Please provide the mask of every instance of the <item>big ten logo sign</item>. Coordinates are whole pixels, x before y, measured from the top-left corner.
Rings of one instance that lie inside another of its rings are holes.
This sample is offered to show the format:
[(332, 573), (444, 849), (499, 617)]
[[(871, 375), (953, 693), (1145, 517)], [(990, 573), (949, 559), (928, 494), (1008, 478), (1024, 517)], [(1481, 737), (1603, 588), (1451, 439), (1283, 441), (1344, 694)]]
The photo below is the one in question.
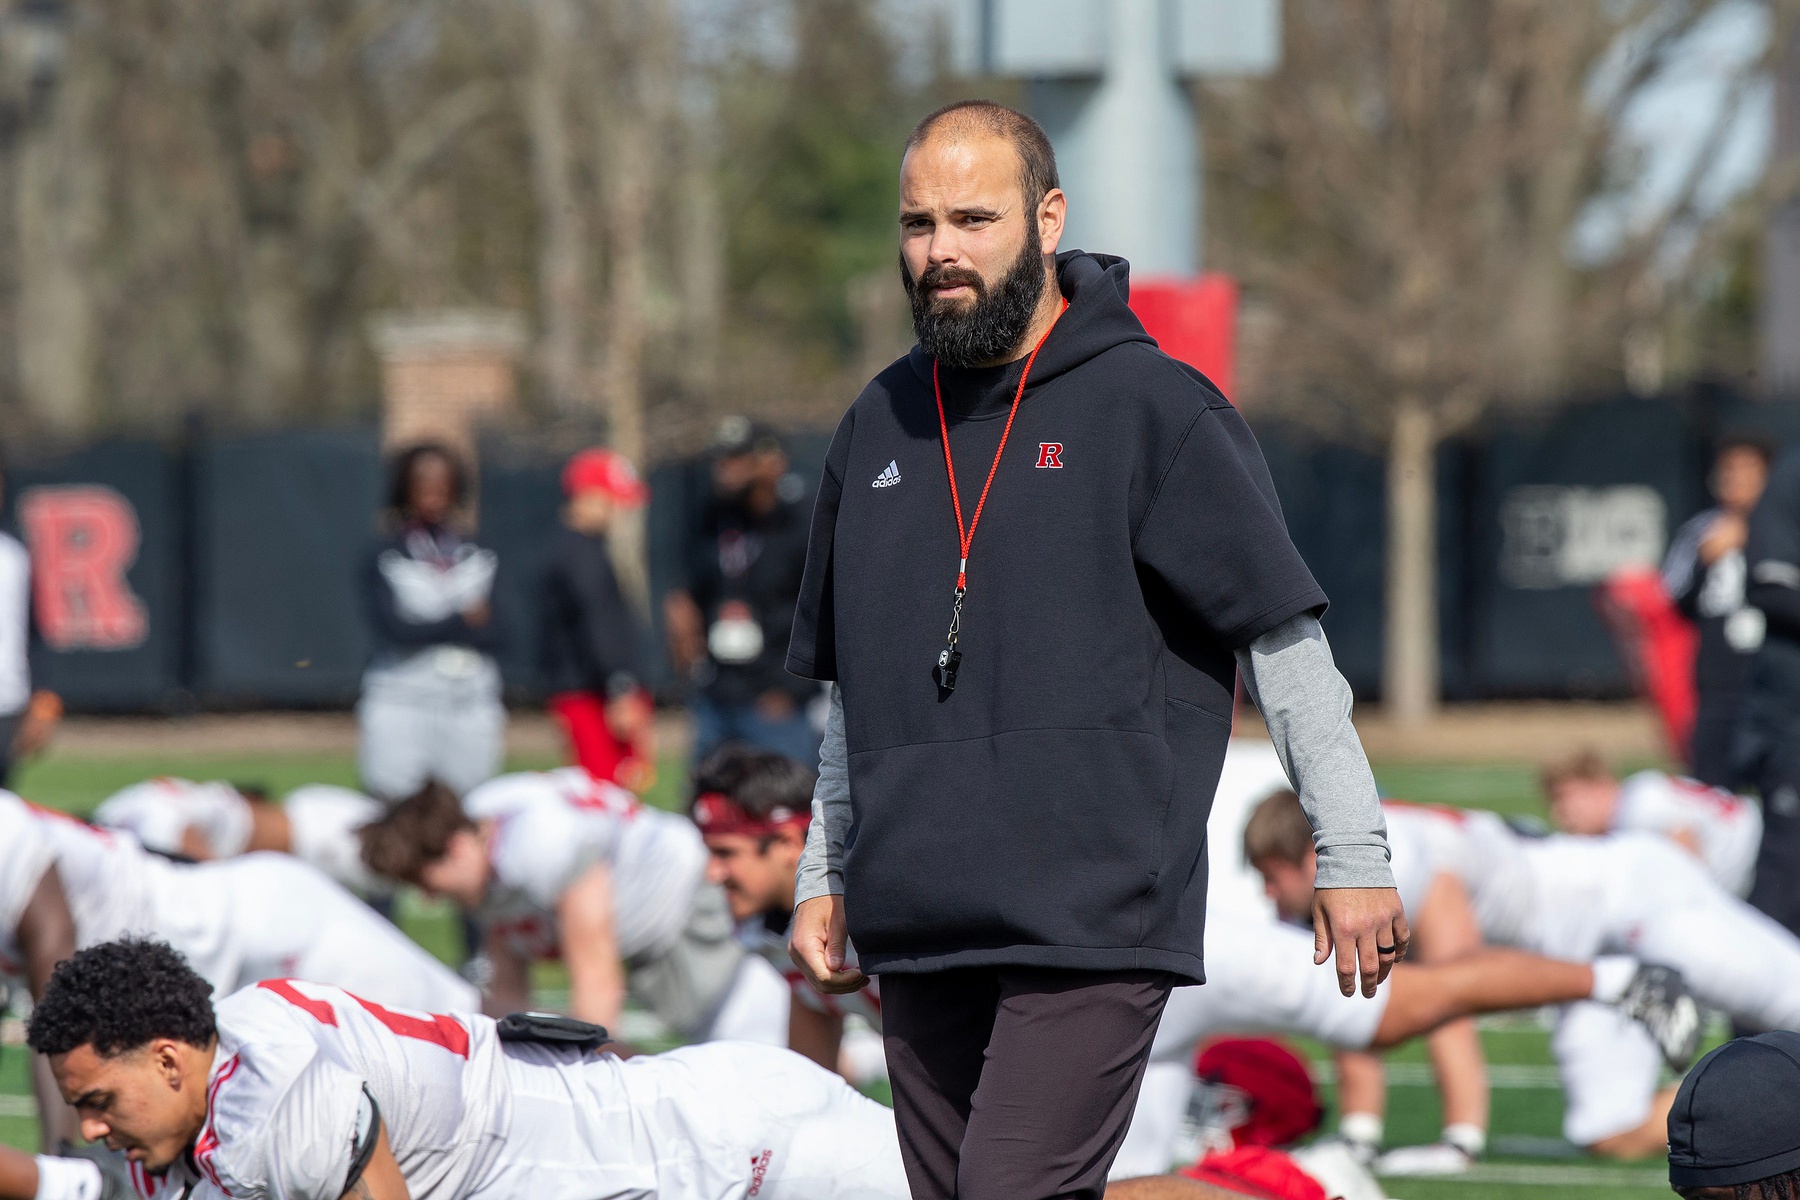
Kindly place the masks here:
[(1595, 584), (1624, 567), (1656, 567), (1666, 546), (1664, 501), (1654, 489), (1639, 484), (1612, 487), (1518, 486), (1508, 492), (1501, 513), (1503, 537), (1501, 576), (1513, 588), (1538, 590)]
[(142, 645), (149, 631), (145, 607), (128, 585), (127, 571), (136, 560), (140, 546), (140, 528), (134, 506), (114, 488), (97, 485), (36, 487), (23, 492), (19, 506), (20, 519), (30, 552), (36, 622), (45, 642), (54, 650), (126, 650)]

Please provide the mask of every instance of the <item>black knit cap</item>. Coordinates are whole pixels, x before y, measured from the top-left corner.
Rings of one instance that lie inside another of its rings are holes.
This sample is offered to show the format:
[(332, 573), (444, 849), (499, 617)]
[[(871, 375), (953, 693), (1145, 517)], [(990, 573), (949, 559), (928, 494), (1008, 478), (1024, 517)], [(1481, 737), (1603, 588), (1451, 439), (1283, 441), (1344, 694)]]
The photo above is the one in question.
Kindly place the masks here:
[(1778, 1031), (1728, 1042), (1703, 1057), (1682, 1081), (1668, 1119), (1670, 1183), (1675, 1188), (1730, 1186), (1757, 1181), (1800, 1168), (1800, 1032)]

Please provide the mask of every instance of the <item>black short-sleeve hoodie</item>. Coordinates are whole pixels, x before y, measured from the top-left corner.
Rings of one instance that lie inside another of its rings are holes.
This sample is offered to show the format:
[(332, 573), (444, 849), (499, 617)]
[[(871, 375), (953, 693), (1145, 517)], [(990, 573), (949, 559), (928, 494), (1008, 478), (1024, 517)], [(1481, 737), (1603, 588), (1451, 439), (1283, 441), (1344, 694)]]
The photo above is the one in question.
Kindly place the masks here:
[[(1322, 610), (1327, 601), (1291, 543), (1260, 450), (1237, 412), (1202, 374), (1160, 352), (1127, 306), (1127, 263), (1078, 250), (1057, 258), (1067, 308), (1038, 352), (970, 551), (957, 688), (942, 692), (931, 669), (946, 640), (960, 551), (929, 359), (918, 347), (872, 380), (842, 420), (827, 457), (788, 661), (791, 672), (842, 686), (854, 817), (845, 847), (845, 900), (850, 932), (867, 970), (902, 972), (1001, 964), (1111, 970), (1146, 968), (1202, 980), (1207, 818), (1230, 728), (1237, 649), (1301, 612)], [(941, 372), (949, 438), (967, 521), (995, 456), (1023, 362), (988, 372)]]

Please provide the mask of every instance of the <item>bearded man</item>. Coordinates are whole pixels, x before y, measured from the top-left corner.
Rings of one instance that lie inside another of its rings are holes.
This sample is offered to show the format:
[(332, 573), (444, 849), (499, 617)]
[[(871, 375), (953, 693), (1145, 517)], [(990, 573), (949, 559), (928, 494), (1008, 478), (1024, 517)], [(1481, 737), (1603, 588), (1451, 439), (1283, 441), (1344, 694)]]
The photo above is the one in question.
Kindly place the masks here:
[[(1235, 674), (1241, 671), (1315, 829), (1319, 863), (1315, 961), (1335, 955), (1341, 991), (1371, 994), (1408, 942), (1374, 783), (1349, 718), (1351, 699), (1317, 622), (1327, 601), (1290, 542), (1259, 448), (1234, 409), (1203, 375), (1159, 352), (1127, 305), (1127, 263), (1108, 255), (1057, 251), (1067, 209), (1047, 137), (1026, 115), (975, 100), (931, 113), (908, 138), (900, 173), (900, 261), (920, 343), (866, 387), (841, 423), (825, 464), (787, 667), (832, 685), (830, 719), (799, 886), (791, 953), (821, 991), (843, 993), (881, 975), (885, 1041), (903, 1157), (915, 1198), (1098, 1197), (1126, 1127), (1163, 1005), (1174, 984), (1203, 982), (1207, 817), (1230, 730)], [(846, 928), (860, 955), (860, 970), (845, 963)]]

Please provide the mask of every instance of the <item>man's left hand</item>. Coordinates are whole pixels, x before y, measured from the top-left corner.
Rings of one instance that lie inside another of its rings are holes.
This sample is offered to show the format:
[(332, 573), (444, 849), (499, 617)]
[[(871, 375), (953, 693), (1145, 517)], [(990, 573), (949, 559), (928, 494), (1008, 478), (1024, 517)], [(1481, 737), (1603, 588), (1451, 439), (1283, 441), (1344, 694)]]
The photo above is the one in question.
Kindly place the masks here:
[(1405, 957), (1411, 934), (1396, 888), (1323, 888), (1315, 891), (1313, 913), (1315, 936), (1315, 965), (1325, 963), (1335, 949), (1336, 969), (1342, 995), (1354, 996), (1359, 975), (1364, 997), (1373, 997), (1379, 984), (1386, 979), (1395, 962)]

